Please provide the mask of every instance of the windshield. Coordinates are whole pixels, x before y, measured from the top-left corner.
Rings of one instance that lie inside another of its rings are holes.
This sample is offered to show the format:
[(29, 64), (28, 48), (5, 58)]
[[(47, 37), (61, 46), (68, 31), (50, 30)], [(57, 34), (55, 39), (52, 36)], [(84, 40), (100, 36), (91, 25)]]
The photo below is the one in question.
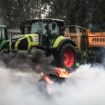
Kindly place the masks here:
[(32, 23), (31, 32), (32, 33), (40, 32), (42, 29), (42, 22), (35, 22), (37, 23)]
[(38, 34), (43, 34), (44, 32), (43, 28), (44, 30), (47, 25), (47, 22), (37, 21), (38, 22), (26, 23), (24, 24), (23, 28), (23, 32), (21, 33), (28, 34), (30, 33), (31, 34), (40, 33)]

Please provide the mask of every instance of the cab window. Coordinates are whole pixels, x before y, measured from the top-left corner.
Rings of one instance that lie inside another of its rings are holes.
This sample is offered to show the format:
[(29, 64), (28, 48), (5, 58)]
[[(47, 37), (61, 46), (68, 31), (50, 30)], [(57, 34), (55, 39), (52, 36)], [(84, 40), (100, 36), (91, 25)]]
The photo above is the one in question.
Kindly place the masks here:
[(49, 29), (52, 35), (58, 35), (59, 33), (59, 28), (56, 22), (53, 22), (49, 24)]
[(31, 32), (32, 33), (39, 33), (41, 36), (41, 34), (45, 34), (47, 30), (46, 29), (47, 24), (48, 23), (44, 22), (40, 21), (42, 22), (38, 21), (34, 23), (32, 23)]
[(31, 32), (31, 33), (35, 33), (40, 32), (41, 29), (42, 31), (42, 22), (34, 22), (36, 23), (32, 23)]

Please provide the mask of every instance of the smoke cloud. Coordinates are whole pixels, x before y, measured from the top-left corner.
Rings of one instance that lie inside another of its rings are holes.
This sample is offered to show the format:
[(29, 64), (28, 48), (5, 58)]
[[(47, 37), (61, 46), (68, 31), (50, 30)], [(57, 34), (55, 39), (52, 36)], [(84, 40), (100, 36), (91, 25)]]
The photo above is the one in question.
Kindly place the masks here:
[(14, 71), (13, 68), (9, 69), (2, 63), (0, 63), (0, 65), (3, 65), (0, 68), (0, 104), (3, 105), (50, 105), (48, 104), (53, 105), (105, 105), (105, 81), (104, 83), (105, 77), (105, 73), (104, 68), (100, 65), (97, 66), (85, 65), (80, 66), (76, 71), (71, 74), (71, 77), (66, 80), (66, 82), (60, 85), (56, 84), (53, 87), (56, 92), (57, 93), (52, 94), (51, 97), (48, 97), (41, 92), (39, 90), (37, 86), (38, 81), (40, 77), (39, 75), (34, 72), (34, 74), (31, 70), (30, 72)]
[(25, 55), (21, 53), (18, 54), (14, 57), (10, 57), (6, 56), (6, 55), (0, 58), (0, 105), (50, 105), (99, 105), (105, 105), (105, 70), (104, 66), (97, 64), (92, 65), (90, 64), (82, 65), (74, 72), (72, 72), (70, 78), (68, 78), (65, 82), (61, 84), (57, 84), (49, 85), (51, 89), (53, 89), (54, 92), (50, 95), (44, 94), (39, 88), (39, 81), (41, 77), (41, 76), (38, 71), (41, 71), (39, 70), (43, 68), (44, 72), (50, 72), (53, 67), (49, 64), (51, 64), (52, 58), (46, 58), (44, 54), (44, 52), (38, 51), (34, 54), (34, 57), (27, 57), (27, 54)]

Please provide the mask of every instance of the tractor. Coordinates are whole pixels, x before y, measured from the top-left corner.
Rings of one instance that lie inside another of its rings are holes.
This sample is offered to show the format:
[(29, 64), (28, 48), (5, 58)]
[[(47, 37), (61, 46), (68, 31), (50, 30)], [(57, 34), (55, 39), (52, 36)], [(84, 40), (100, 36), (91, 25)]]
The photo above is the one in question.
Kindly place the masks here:
[(75, 64), (76, 59), (76, 55), (75, 46), (76, 46), (75, 42), (68, 37), (65, 37), (64, 34), (65, 29), (64, 25), (64, 21), (59, 19), (30, 19), (28, 20), (22, 21), (21, 26), (20, 24), (21, 35), (18, 37), (11, 38), (11, 44), (10, 49), (16, 52), (21, 51), (25, 51), (29, 53), (31, 53), (31, 51), (38, 49), (40, 49), (44, 51), (46, 56), (48, 56), (53, 55), (55, 63), (58, 67), (62, 67), (69, 68), (73, 67)]

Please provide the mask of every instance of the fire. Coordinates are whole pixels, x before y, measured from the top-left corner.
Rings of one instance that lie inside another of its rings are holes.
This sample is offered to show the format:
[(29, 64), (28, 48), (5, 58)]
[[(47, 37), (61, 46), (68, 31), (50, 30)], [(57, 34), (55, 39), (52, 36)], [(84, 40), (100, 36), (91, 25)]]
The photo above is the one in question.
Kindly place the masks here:
[(65, 69), (61, 68), (55, 68), (55, 72), (57, 76), (62, 78), (66, 78), (70, 77), (70, 72)]
[(54, 83), (53, 80), (50, 79), (47, 75), (43, 75), (42, 78), (42, 79), (48, 83), (49, 84), (53, 84)]
[[(52, 74), (56, 76), (58, 78), (66, 78), (70, 77), (70, 72), (65, 69), (61, 68), (57, 68), (57, 67), (53, 69), (53, 73)], [(42, 79), (43, 80), (49, 84), (53, 84), (54, 82), (50, 77), (49, 75), (51, 74), (44, 74), (43, 72)]]

